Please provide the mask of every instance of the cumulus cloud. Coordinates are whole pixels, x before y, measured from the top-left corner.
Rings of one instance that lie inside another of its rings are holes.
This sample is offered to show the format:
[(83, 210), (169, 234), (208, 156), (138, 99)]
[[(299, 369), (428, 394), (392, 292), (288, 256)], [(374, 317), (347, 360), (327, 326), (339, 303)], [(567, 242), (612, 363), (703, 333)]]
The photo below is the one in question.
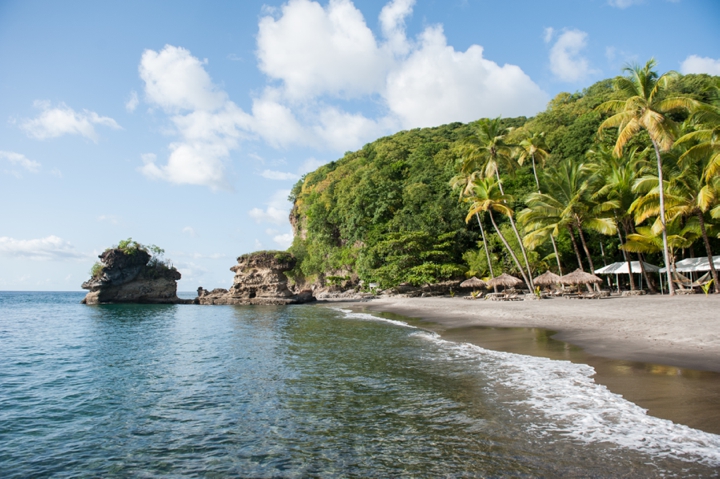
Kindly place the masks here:
[(139, 99), (136, 91), (132, 90), (130, 94), (130, 98), (126, 101), (125, 106), (125, 107), (128, 112), (132, 112), (135, 110), (139, 103)]
[(197, 234), (193, 227), (187, 226), (182, 229), (182, 233), (194, 238), (195, 236), (196, 238)]
[(588, 60), (581, 55), (581, 51), (587, 46), (587, 33), (579, 30), (565, 30), (560, 36), (550, 50), (550, 68), (552, 72), (558, 79), (568, 82), (575, 82), (581, 80), (591, 72)]
[(63, 260), (84, 259), (89, 256), (79, 252), (68, 242), (56, 236), (52, 235), (44, 238), (25, 240), (19, 240), (8, 237), (0, 237), (0, 255), (20, 258), (32, 260)]
[[(256, 51), (259, 69), (267, 75), (268, 82), (252, 99), (251, 111), (242, 111), (211, 78), (205, 69), (208, 60), (199, 60), (184, 48), (167, 45), (160, 51), (147, 50), (142, 55), (139, 71), (144, 82), (146, 102), (167, 113), (178, 139), (169, 145), (170, 154), (165, 163), (146, 157), (140, 171), (148, 177), (183, 184), (203, 185), (214, 189), (229, 188), (225, 178), (231, 155), (246, 140), (259, 140), (276, 148), (299, 146), (342, 152), (360, 147), (365, 142), (400, 129), (435, 125), (457, 121), (470, 121), (481, 117), (531, 115), (543, 109), (549, 97), (518, 66), (500, 65), (484, 57), (482, 46), (473, 45), (463, 52), (449, 46), (441, 26), (429, 26), (416, 38), (407, 38), (404, 22), (412, 12), (415, 0), (392, 0), (380, 11), (381, 36), (375, 36), (351, 0), (331, 0), (324, 6), (312, 0), (290, 0), (280, 8), (265, 8), (259, 23)], [(378, 113), (369, 115), (341, 107), (335, 99), (370, 101)], [(290, 178), (289, 174), (267, 170), (262, 175), (271, 179)]]
[(260, 173), (261, 176), (267, 179), (283, 181), (292, 180), (296, 180), (300, 177), (296, 174), (288, 172), (284, 172), (266, 169)]
[(99, 115), (95, 112), (87, 110), (77, 112), (63, 103), (52, 109), (50, 102), (42, 101), (35, 101), (34, 106), (42, 111), (37, 118), (24, 120), (20, 126), (30, 137), (41, 140), (58, 137), (67, 134), (75, 134), (83, 136), (97, 143), (98, 137), (94, 127), (96, 124), (114, 129), (121, 129), (120, 125), (112, 118)]
[(287, 223), (291, 205), (287, 198), (291, 191), (284, 189), (276, 191), (267, 203), (265, 209), (255, 208), (249, 211), (249, 215), (259, 223), (268, 222), (266, 223), (280, 224)]
[(702, 57), (695, 55), (690, 55), (681, 63), (681, 73), (686, 74), (694, 73), (695, 74), (703, 73), (716, 76), (720, 75), (720, 59), (715, 59), (707, 57)]
[(18, 166), (31, 173), (38, 173), (41, 167), (40, 163), (29, 159), (23, 155), (19, 153), (7, 151), (0, 151), (0, 159), (8, 161), (10, 164)]

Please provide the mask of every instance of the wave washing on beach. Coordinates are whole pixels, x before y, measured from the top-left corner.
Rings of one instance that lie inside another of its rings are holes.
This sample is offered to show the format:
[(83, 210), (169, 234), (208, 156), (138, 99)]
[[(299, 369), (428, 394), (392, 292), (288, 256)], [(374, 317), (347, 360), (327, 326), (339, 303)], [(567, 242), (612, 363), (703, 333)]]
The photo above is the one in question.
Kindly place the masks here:
[[(509, 407), (527, 407), (542, 413), (544, 421), (532, 425), (533, 431), (541, 436), (554, 431), (569, 438), (587, 443), (607, 443), (656, 456), (703, 463), (709, 466), (720, 466), (720, 436), (695, 429), (648, 415), (646, 410), (612, 392), (592, 379), (596, 371), (591, 366), (565, 361), (490, 350), (472, 344), (447, 341), (434, 332), (419, 330), (411, 334), (437, 346), (447, 354), (443, 358), (451, 361), (459, 358), (477, 362), (486, 378), (498, 388), (513, 388), (527, 397), (514, 401)], [(338, 308), (348, 319), (380, 321), (403, 327), (419, 329), (404, 322)]]

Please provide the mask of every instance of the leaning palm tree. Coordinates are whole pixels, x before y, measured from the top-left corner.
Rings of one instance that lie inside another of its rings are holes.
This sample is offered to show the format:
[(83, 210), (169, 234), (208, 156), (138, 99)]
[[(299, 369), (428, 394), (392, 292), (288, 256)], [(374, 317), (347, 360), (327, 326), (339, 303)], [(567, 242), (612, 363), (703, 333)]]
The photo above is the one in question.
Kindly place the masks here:
[(507, 205), (512, 199), (511, 197), (502, 193), (499, 184), (493, 177), (488, 178), (479, 179), (474, 183), (472, 196), (468, 198), (471, 203), (466, 219), (467, 223), (476, 213), (483, 212), (487, 212), (493, 226), (505, 247), (515, 263), (527, 285), (533, 288), (531, 280), (527, 275), (510, 245), (500, 229), (494, 220), (493, 211), (511, 218), (513, 214), (513, 210)]
[[(647, 131), (656, 155), (659, 185), (663, 185), (663, 177), (661, 151), (667, 151), (672, 147), (676, 134), (676, 126), (668, 114), (675, 110), (693, 111), (699, 103), (689, 98), (679, 97), (665, 98), (664, 93), (670, 81), (679, 74), (672, 71), (659, 76), (655, 70), (656, 62), (651, 58), (644, 66), (635, 65), (626, 67), (623, 71), (627, 73), (627, 77), (619, 77), (615, 80), (614, 87), (625, 99), (607, 101), (597, 107), (598, 111), (614, 114), (600, 125), (599, 133), (608, 128), (618, 128), (618, 135), (614, 150), (616, 156), (621, 156), (624, 146), (642, 130)], [(663, 252), (666, 268), (669, 264), (669, 254), (667, 240), (664, 195), (662, 187), (659, 187), (659, 210), (662, 227)], [(670, 295), (674, 294), (671, 275), (668, 267), (668, 279), (670, 286)]]
[[(504, 195), (500, 173), (500, 168), (512, 172), (516, 169), (517, 164), (513, 157), (513, 145), (509, 144), (506, 139), (509, 129), (503, 126), (500, 118), (493, 119), (481, 119), (473, 124), (474, 129), (472, 134), (462, 139), (456, 148), (462, 159), (460, 174), (468, 176), (473, 175), (480, 176), (484, 178), (495, 176), (500, 193)], [(512, 215), (508, 216), (510, 224), (520, 246), (527, 271), (527, 276), (532, 282), (532, 273), (526, 251)], [(533, 284), (529, 281), (528, 285), (533, 289)]]
[[(593, 180), (598, 183), (598, 189), (593, 196), (593, 200), (600, 200), (599, 211), (612, 211), (618, 226), (617, 233), (621, 247), (624, 243), (620, 228), (624, 230), (625, 236), (633, 232), (633, 216), (629, 210), (636, 198), (633, 187), (637, 179), (648, 171), (648, 165), (642, 154), (638, 152), (636, 147), (619, 158), (614, 156), (610, 147), (602, 145), (595, 149), (587, 151), (586, 157), (592, 161), (590, 167), (595, 173)], [(628, 271), (632, 271), (631, 260), (628, 252), (622, 249), (623, 255), (628, 266)], [(652, 285), (643, 266), (643, 258), (639, 257), (642, 273), (651, 289)], [(632, 274), (629, 275), (631, 291), (636, 289), (635, 282)]]
[[(549, 155), (547, 144), (545, 143), (544, 132), (539, 132), (527, 133), (524, 129), (521, 132), (524, 136), (518, 145), (517, 152), (517, 161), (521, 166), (530, 157), (538, 194), (542, 193), (536, 167), (536, 160), (540, 162), (544, 165)], [(553, 235), (549, 235), (555, 257), (557, 262), (559, 275), (562, 275), (563, 273), (558, 250)]]
[[(472, 194), (472, 188), (477, 177), (477, 172), (470, 172), (466, 175), (461, 172), (450, 180), (451, 188), (460, 190), (459, 201), (462, 201)], [(483, 225), (479, 213), (476, 212), (475, 216), (480, 229), (482, 239), (491, 279), (495, 279), (493, 268), (493, 266)], [(498, 292), (496, 286), (494, 286), (494, 292)]]
[(546, 193), (532, 193), (527, 200), (528, 208), (522, 211), (518, 216), (526, 231), (525, 242), (529, 248), (546, 241), (548, 235), (558, 236), (561, 230), (565, 229), (569, 232), (578, 262), (578, 266), (582, 269), (583, 263), (574, 234), (577, 231), (591, 270), (595, 269), (583, 232), (584, 229), (592, 230), (605, 234), (616, 234), (616, 225), (612, 218), (597, 210), (591, 198), (590, 179), (591, 170), (585, 165), (576, 163), (566, 159), (544, 175)]

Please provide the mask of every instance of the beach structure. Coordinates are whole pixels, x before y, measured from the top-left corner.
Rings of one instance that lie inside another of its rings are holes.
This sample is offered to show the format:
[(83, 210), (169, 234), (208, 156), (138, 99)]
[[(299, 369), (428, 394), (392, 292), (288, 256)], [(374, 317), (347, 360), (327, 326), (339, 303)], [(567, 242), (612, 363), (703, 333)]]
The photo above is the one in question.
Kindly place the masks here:
[[(696, 258), (688, 258), (675, 262), (675, 271), (685, 273), (691, 273), (706, 272), (710, 271), (710, 265), (707, 257), (700, 257)], [(713, 264), (716, 270), (720, 270), (720, 255), (713, 256)], [(659, 269), (660, 273), (665, 273), (668, 269), (664, 267), (665, 268)]]
[(507, 288), (514, 288), (525, 284), (523, 281), (513, 276), (503, 273), (503, 274), (495, 278), (486, 283), (489, 287), (500, 286)]
[(461, 288), (470, 288), (474, 289), (487, 288), (488, 285), (485, 281), (481, 280), (476, 277), (473, 277), (469, 279), (464, 281), (460, 285)]
[(596, 284), (600, 284), (604, 281), (597, 276), (593, 274), (585, 272), (580, 269), (576, 269), (575, 271), (564, 276), (560, 277), (560, 283), (566, 285)]
[(534, 284), (540, 286), (550, 286), (554, 285), (561, 284), (561, 276), (555, 274), (550, 271), (548, 271), (540, 275), (533, 280)]
[(662, 278), (661, 274), (663, 271), (657, 266), (644, 262), (642, 264), (642, 268), (639, 261), (632, 261), (630, 270), (628, 267), (628, 263), (624, 261), (622, 262), (617, 262), (595, 270), (594, 274), (612, 275), (616, 275), (616, 284), (619, 292), (619, 275), (640, 274), (640, 288), (642, 291), (643, 285), (643, 280), (642, 269), (643, 267), (646, 273), (654, 273), (659, 275), (661, 284), (662, 284)]

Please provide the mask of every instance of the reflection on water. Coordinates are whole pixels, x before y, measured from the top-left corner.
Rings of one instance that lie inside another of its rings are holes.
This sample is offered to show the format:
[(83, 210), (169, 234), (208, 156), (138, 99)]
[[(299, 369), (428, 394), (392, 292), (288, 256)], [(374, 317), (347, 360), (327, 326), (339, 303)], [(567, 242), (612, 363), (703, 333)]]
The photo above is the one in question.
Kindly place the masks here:
[(687, 369), (657, 364), (611, 359), (586, 354), (582, 348), (551, 338), (557, 332), (538, 328), (498, 328), (477, 326), (447, 329), (431, 322), (411, 319), (390, 313), (373, 313), (386, 318), (405, 321), (439, 333), (445, 339), (458, 342), (468, 342), (488, 349), (588, 364), (596, 370), (595, 381), (606, 386), (612, 391), (648, 410), (648, 414), (719, 435), (720, 433), (720, 373)]

